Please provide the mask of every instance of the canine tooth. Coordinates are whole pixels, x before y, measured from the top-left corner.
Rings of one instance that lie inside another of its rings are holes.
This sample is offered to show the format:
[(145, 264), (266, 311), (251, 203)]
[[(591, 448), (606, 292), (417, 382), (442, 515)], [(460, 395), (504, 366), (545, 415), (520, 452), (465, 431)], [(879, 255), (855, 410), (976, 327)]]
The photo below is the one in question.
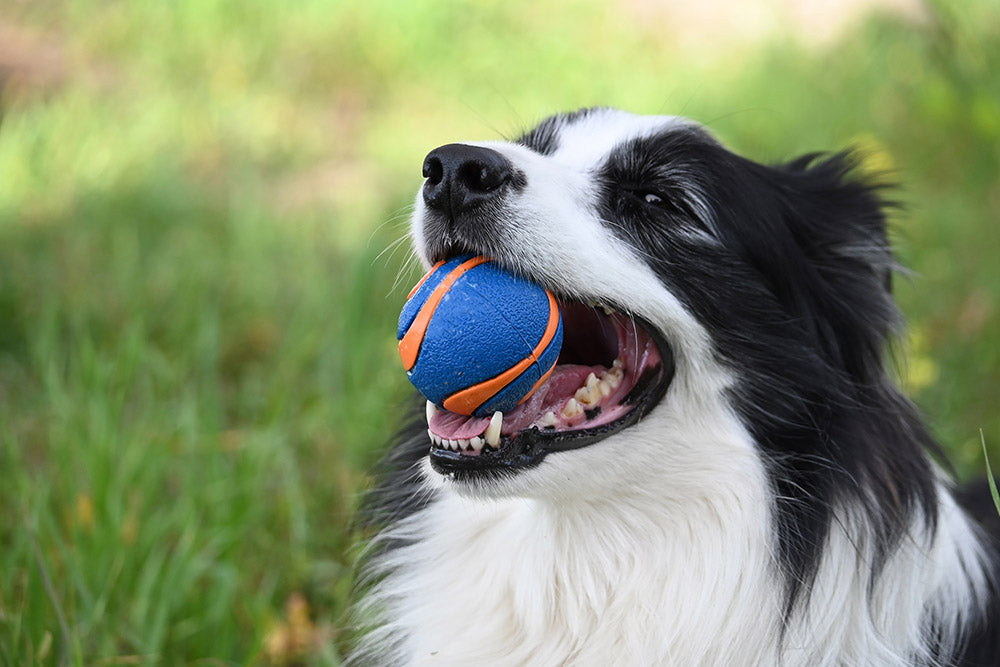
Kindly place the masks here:
[(558, 418), (553, 411), (548, 411), (538, 419), (537, 424), (543, 427), (550, 426), (556, 426), (559, 422)]
[(487, 444), (496, 447), (499, 445), (500, 435), (502, 425), (503, 413), (497, 410), (492, 416), (489, 424), (484, 434), (484, 438)]
[(570, 398), (562, 409), (561, 411), (562, 415), (568, 418), (572, 418), (578, 416), (583, 413), (583, 410), (576, 398)]
[(437, 411), (437, 408), (431, 400), (427, 400), (425, 409), (426, 413), (426, 417), (428, 424), (429, 424), (433, 416)]

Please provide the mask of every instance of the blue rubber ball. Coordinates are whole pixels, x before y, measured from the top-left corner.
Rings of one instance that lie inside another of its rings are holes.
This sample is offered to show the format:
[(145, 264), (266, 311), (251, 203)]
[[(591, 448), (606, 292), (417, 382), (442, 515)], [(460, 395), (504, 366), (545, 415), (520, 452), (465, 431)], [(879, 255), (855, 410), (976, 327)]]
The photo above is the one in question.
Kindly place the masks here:
[(541, 286), (507, 272), (485, 257), (466, 254), (438, 263), (412, 290), (400, 316), (397, 333), (400, 355), (410, 380), (428, 400), (454, 413), (484, 417), (496, 411), (508, 412), (529, 395), (548, 378), (559, 356), (563, 337), (562, 320), (556, 298)]

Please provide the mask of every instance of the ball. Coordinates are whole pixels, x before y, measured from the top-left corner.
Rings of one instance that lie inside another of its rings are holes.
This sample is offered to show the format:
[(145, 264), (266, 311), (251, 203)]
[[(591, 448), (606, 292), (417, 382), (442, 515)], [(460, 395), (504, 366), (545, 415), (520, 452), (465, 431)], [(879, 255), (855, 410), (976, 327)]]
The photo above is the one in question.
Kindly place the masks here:
[(466, 254), (436, 264), (411, 291), (401, 313), (397, 333), (400, 357), (410, 380), (427, 399), (451, 412), (481, 417), (508, 411), (530, 396), (551, 374), (561, 349), (563, 333), (561, 312), (553, 295), (539, 285), (505, 271), (487, 257)]

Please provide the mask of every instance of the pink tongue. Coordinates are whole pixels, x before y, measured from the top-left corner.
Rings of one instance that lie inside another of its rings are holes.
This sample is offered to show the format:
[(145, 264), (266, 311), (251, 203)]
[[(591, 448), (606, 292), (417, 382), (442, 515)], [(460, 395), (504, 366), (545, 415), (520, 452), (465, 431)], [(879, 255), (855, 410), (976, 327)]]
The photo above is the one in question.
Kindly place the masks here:
[(489, 424), (490, 419), (461, 415), (440, 409), (432, 416), (428, 425), (430, 430), (440, 437), (452, 439), (470, 439), (483, 433)]
[(560, 410), (566, 399), (574, 394), (576, 390), (584, 384), (588, 375), (592, 372), (599, 374), (603, 371), (602, 367), (570, 364), (557, 365), (547, 382), (526, 401), (509, 413), (505, 414), (501, 433), (506, 434), (519, 431), (529, 426), (536, 417), (550, 410), (555, 411)]
[[(590, 372), (601, 373), (601, 367), (565, 364), (557, 366), (547, 382), (526, 401), (504, 415), (502, 431), (505, 435), (527, 427), (539, 415), (548, 410), (559, 410), (567, 396), (571, 396), (585, 381)], [(483, 434), (490, 422), (490, 417), (478, 417), (462, 415), (439, 409), (431, 417), (428, 427), (437, 436), (448, 439), (469, 439)]]

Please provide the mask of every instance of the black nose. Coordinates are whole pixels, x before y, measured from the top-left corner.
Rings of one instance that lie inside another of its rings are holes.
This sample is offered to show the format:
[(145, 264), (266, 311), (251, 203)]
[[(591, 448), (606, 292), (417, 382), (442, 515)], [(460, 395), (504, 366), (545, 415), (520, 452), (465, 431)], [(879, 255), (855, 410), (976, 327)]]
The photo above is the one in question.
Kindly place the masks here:
[(504, 184), (510, 181), (512, 172), (510, 163), (499, 152), (486, 148), (462, 144), (448, 144), (431, 151), (424, 160), (423, 175), (426, 179), (423, 189), (423, 198), (428, 207), (453, 216), (467, 211), (500, 196)]

